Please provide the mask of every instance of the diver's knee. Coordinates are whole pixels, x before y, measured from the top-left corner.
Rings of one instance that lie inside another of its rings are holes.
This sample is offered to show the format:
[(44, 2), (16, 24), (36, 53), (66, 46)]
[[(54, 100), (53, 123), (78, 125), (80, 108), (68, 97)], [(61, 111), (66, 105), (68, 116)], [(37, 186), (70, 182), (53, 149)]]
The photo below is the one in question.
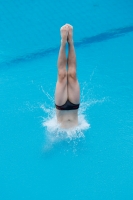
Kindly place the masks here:
[(67, 72), (65, 71), (60, 71), (58, 74), (58, 80), (61, 82), (66, 80), (67, 78)]
[(70, 79), (77, 80), (76, 74), (76, 70), (74, 69), (72, 70), (68, 70), (68, 78)]

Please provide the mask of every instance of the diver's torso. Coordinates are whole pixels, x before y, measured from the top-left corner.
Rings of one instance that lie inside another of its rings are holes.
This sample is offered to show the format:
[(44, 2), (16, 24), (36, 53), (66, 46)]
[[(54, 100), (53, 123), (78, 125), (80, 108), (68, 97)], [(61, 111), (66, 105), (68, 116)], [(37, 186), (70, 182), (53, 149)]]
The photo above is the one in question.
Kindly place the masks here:
[(57, 120), (61, 125), (61, 127), (66, 128), (71, 128), (78, 125), (78, 109), (76, 110), (57, 110), (56, 108), (56, 112)]

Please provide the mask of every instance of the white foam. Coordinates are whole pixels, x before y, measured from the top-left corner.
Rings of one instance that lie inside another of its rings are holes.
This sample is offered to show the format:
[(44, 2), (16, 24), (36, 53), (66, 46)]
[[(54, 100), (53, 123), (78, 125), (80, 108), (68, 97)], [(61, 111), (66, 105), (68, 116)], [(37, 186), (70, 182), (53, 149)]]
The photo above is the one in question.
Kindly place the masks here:
[[(47, 136), (48, 140), (49, 140), (54, 143), (55, 142), (62, 140), (69, 139), (71, 140), (74, 139), (82, 137), (84, 137), (84, 135), (83, 131), (88, 129), (90, 126), (90, 124), (86, 121), (85, 116), (80, 114), (78, 117), (78, 120), (79, 122), (77, 126), (73, 128), (65, 129), (61, 128), (59, 122), (58, 124), (56, 116), (55, 114), (48, 117), (49, 118), (44, 118), (43, 122), (43, 126), (46, 128), (47, 132)], [(43, 107), (44, 109), (44, 106)], [(53, 111), (54, 113), (54, 110)]]

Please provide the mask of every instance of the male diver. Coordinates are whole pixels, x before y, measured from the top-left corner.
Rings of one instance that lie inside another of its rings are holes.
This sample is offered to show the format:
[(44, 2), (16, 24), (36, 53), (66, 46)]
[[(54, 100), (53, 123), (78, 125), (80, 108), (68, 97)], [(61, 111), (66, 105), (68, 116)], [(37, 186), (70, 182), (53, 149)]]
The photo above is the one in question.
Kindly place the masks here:
[[(76, 74), (76, 58), (73, 41), (73, 27), (69, 24), (64, 24), (66, 25), (62, 26), (60, 30), (61, 34), (61, 44), (59, 52), (58, 61), (58, 79), (56, 84), (55, 97), (56, 114), (58, 123), (60, 123), (61, 127), (64, 128), (70, 128), (74, 127), (78, 125), (78, 111), (80, 99), (80, 92), (79, 85)], [(66, 43), (68, 43), (68, 58), (66, 58), (65, 47), (66, 47)]]

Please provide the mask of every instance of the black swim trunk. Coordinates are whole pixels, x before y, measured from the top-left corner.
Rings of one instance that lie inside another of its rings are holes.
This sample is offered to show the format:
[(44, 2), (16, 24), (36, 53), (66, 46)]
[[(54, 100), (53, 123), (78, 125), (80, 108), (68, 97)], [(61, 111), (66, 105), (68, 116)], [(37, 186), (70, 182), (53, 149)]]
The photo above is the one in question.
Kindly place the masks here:
[(61, 110), (74, 110), (78, 109), (80, 104), (75, 104), (71, 103), (68, 99), (65, 104), (61, 106), (59, 106), (55, 104), (56, 109)]

